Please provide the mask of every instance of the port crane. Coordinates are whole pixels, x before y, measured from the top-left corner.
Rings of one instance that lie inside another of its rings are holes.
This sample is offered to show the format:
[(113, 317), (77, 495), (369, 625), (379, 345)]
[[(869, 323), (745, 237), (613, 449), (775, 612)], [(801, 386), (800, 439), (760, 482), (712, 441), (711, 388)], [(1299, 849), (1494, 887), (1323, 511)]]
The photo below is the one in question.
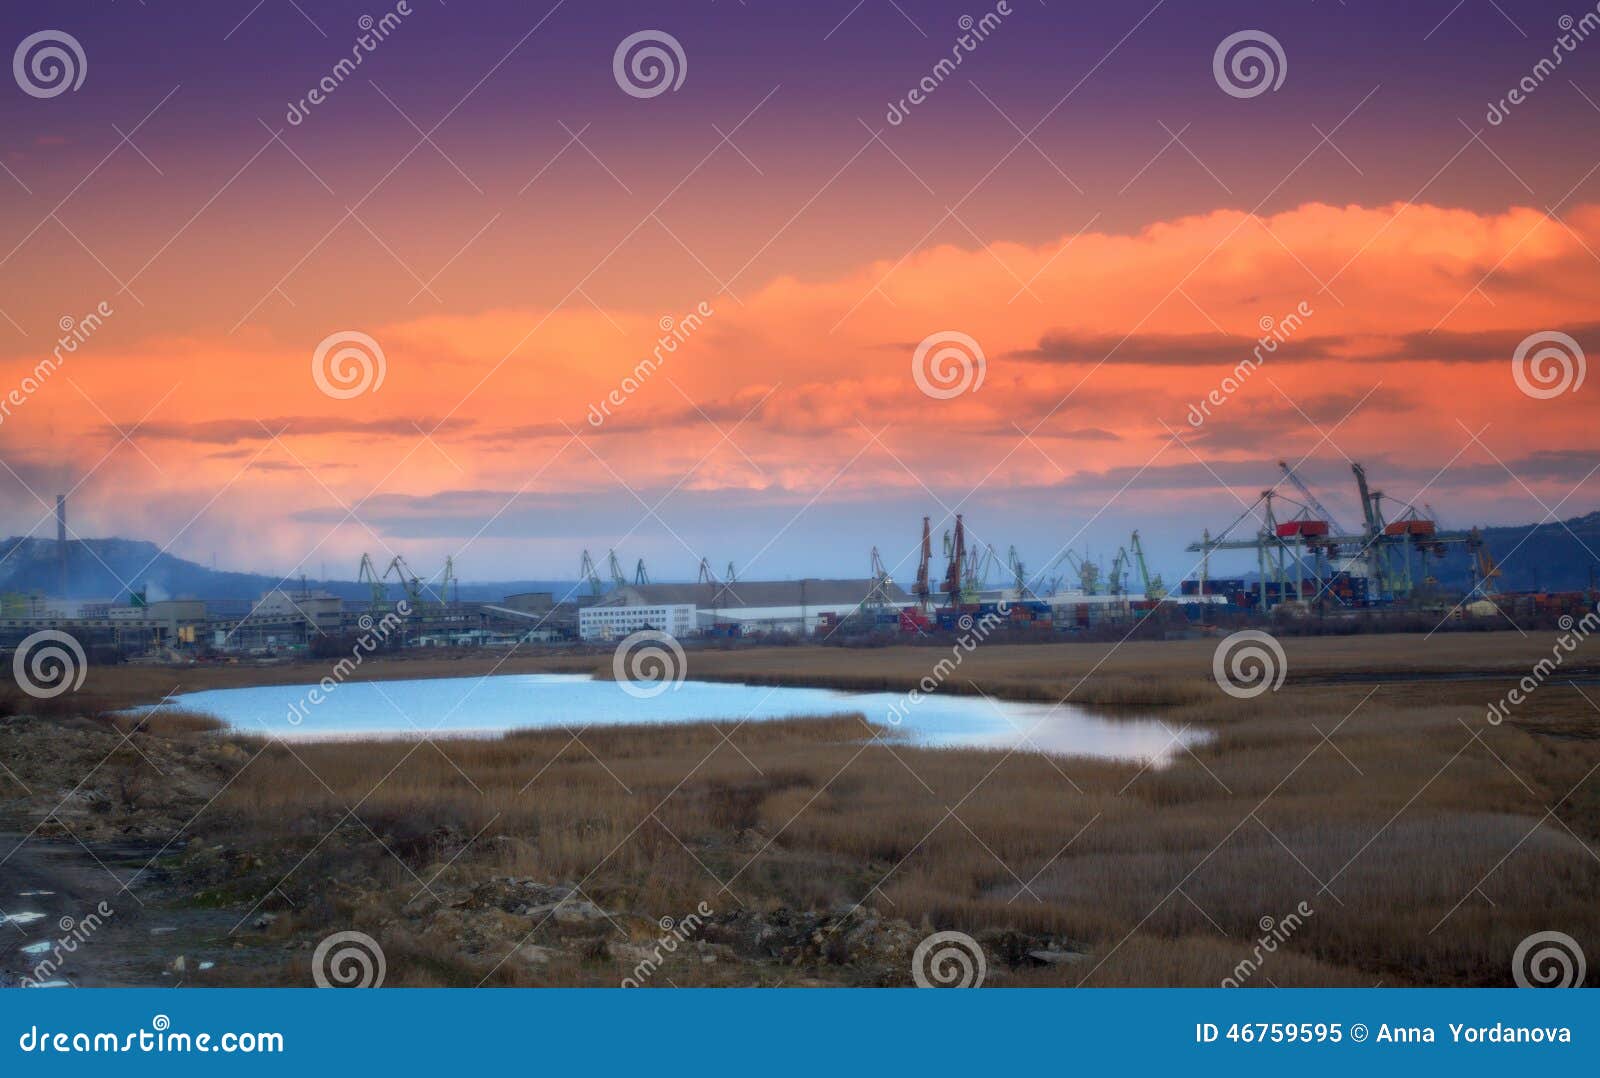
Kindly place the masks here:
[(376, 614), (386, 602), (387, 590), (383, 578), (379, 575), (369, 553), (363, 553), (358, 572), (358, 582), (367, 584), (370, 591), (370, 608)]
[(1134, 530), (1131, 535), (1130, 544), (1132, 556), (1137, 567), (1147, 600), (1158, 601), (1165, 598), (1167, 592), (1160, 574), (1151, 575), (1148, 570), (1138, 531)]
[(382, 576), (385, 582), (391, 574), (395, 575), (405, 592), (409, 604), (414, 611), (419, 611), (423, 604), (422, 582), (411, 570), (401, 555), (396, 554)]
[(926, 614), (931, 604), (930, 562), (931, 558), (931, 541), (930, 518), (923, 516), (919, 562), (912, 594), (921, 609)]
[(580, 580), (587, 582), (591, 597), (598, 599), (603, 593), (604, 589), (589, 550), (585, 549), (582, 553), (580, 564)]

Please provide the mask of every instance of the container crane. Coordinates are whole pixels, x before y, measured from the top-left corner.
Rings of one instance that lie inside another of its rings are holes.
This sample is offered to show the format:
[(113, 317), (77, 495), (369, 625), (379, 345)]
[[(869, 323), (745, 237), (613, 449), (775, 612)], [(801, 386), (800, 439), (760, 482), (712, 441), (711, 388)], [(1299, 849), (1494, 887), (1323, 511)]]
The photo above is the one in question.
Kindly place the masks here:
[(1285, 477), (1299, 492), (1304, 497), (1306, 506), (1316, 514), (1321, 523), (1326, 524), (1334, 535), (1343, 535), (1348, 534), (1331, 513), (1320, 501), (1307, 485), (1303, 482), (1286, 461), (1280, 460), (1278, 464)]

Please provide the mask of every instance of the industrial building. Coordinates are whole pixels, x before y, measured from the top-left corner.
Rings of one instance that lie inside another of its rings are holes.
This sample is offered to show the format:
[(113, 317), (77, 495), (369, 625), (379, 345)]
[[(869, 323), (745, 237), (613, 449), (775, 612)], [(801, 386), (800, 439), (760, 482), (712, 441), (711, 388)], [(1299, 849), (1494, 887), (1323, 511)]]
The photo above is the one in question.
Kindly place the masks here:
[(664, 631), (678, 638), (697, 631), (697, 611), (692, 603), (644, 603), (604, 603), (581, 608), (578, 613), (579, 636), (586, 641), (602, 641), (616, 639), (641, 630)]
[(603, 626), (607, 611), (663, 610), (693, 611), (694, 618), (684, 631), (726, 635), (744, 635), (750, 633), (782, 633), (805, 635), (876, 604), (897, 607), (909, 604), (912, 598), (895, 584), (871, 579), (806, 579), (790, 581), (745, 581), (668, 584), (626, 584), (618, 586), (579, 612), (580, 635), (585, 639), (597, 638), (585, 631), (585, 625)]

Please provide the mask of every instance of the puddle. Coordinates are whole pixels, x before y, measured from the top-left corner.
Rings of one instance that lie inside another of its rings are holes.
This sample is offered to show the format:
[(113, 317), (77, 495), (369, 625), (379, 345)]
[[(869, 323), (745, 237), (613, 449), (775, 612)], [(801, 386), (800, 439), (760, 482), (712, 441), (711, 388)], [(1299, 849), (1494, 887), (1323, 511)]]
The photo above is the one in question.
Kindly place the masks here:
[(0, 915), (0, 924), (10, 924), (18, 926), (31, 924), (44, 918), (45, 914), (32, 911), (25, 911), (8, 915)]
[(22, 954), (35, 955), (47, 953), (51, 949), (52, 945), (51, 941), (46, 940), (26, 945), (20, 948)]
[(29, 890), (20, 892), (18, 897), (36, 897), (55, 896), (56, 892), (49, 890)]
[(215, 962), (211, 961), (201, 961), (198, 965), (198, 969), (201, 971), (206, 971), (215, 968)]
[(66, 980), (52, 980), (44, 982), (26, 982), (26, 986), (36, 988), (69, 988), (73, 986)]
[(175, 927), (168, 927), (164, 926), (150, 929), (150, 935), (163, 935), (173, 933), (176, 931)]

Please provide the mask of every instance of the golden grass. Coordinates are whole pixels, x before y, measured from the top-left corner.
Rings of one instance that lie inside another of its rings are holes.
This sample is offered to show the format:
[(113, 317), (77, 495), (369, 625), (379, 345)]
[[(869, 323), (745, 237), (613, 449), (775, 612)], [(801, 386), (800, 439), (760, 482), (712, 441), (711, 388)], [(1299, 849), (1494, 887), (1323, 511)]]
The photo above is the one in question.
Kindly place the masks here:
[[(1220, 730), (1216, 741), (1160, 771), (1111, 762), (874, 744), (864, 719), (839, 719), (621, 729), (517, 734), (490, 741), (274, 746), (231, 785), (210, 824), (219, 833), (250, 832), (308, 860), (281, 887), (294, 903), (311, 905), (351, 857), (393, 887), (397, 906), (447, 863), (440, 885), (504, 874), (578, 883), (603, 907), (674, 916), (704, 900), (714, 908), (845, 910), (862, 906), (919, 926), (1064, 937), (1091, 957), (1045, 974), (1018, 972), (1019, 983), (1218, 984), (1253, 945), (1261, 917), (1282, 917), (1306, 901), (1316, 912), (1264, 971), (1277, 984), (1506, 984), (1516, 941), (1552, 925), (1581, 939), (1598, 937), (1600, 866), (1590, 848), (1600, 830), (1593, 795), (1560, 800), (1600, 757), (1600, 742), (1550, 738), (1538, 725), (1463, 728), (1476, 718), (1481, 686), (1392, 687), (1349, 714), (1365, 692), (1322, 686), (1246, 702), (1226, 700), (1174, 710), (1170, 724), (1203, 722)], [(1543, 709), (1557, 724), (1594, 726), (1573, 690), (1551, 687)], [(345, 844), (314, 845), (355, 805)], [(368, 827), (405, 863), (404, 869), (365, 833)]]
[[(284, 910), (283, 932), (357, 923), (388, 927), (395, 983), (473, 984), (489, 970), (460, 947), (412, 934), (399, 908), (424, 889), (469, 888), (496, 875), (576, 884), (633, 930), (637, 918), (680, 916), (703, 900), (716, 910), (874, 911), (924, 929), (959, 928), (982, 937), (1000, 962), (1026, 938), (1064, 941), (1087, 956), (1073, 964), (1000, 973), (1014, 984), (1219, 984), (1252, 949), (1263, 917), (1282, 918), (1304, 901), (1316, 912), (1261, 968), (1261, 981), (1277, 984), (1509, 984), (1511, 952), (1526, 934), (1555, 928), (1583, 941), (1600, 939), (1600, 779), (1600, 721), (1578, 688), (1552, 680), (1501, 727), (1483, 722), (1485, 706), (1549, 649), (1549, 636), (1483, 635), (1286, 639), (1290, 676), (1281, 692), (1241, 702), (1208, 683), (1214, 641), (984, 647), (967, 657), (949, 688), (1027, 699), (1072, 699), (1159, 709), (1165, 723), (1210, 730), (1212, 740), (1160, 770), (1113, 762), (984, 751), (932, 750), (880, 739), (862, 718), (525, 732), (488, 740), (270, 745), (242, 770), (197, 824), (205, 841), (256, 851), (258, 868), (218, 883), (228, 898)], [(790, 648), (689, 652), (690, 676), (876, 689), (909, 689), (945, 651), (931, 648)], [(605, 960), (567, 956), (534, 970), (502, 965), (491, 983), (617, 983)], [(1492, 680), (1382, 681), (1404, 672), (1497, 674)], [(103, 684), (107, 692), (148, 692), (157, 683), (140, 670), (131, 685)], [(723, 983), (726, 967), (708, 967), (689, 983)], [(273, 669), (273, 679), (310, 680), (308, 668)], [(849, 954), (823, 979), (850, 980)], [(432, 668), (392, 664), (391, 677)]]

